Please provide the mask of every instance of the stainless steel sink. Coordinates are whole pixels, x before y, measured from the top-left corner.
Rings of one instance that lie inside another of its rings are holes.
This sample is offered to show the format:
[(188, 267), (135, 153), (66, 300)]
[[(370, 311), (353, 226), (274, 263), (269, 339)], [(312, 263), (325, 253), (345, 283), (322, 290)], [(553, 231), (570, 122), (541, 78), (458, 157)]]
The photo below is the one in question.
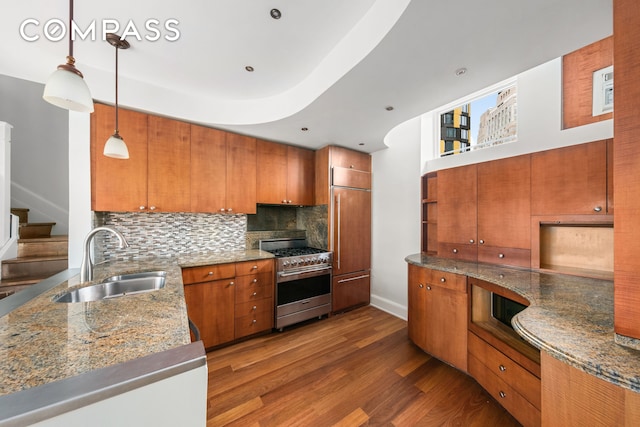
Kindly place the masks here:
[(159, 290), (165, 286), (166, 276), (166, 272), (162, 271), (154, 271), (152, 272), (147, 272), (113, 276), (100, 283), (69, 291), (54, 299), (55, 302), (63, 302), (68, 303), (96, 301)]

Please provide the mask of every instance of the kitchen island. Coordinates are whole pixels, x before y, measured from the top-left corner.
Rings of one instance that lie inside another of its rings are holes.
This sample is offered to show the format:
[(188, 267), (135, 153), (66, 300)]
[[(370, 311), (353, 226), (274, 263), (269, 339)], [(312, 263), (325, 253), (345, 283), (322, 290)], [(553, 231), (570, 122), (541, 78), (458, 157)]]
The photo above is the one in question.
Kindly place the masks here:
[[(191, 343), (181, 272), (182, 267), (271, 258), (271, 253), (252, 251), (187, 255), (170, 258), (116, 261), (95, 266), (93, 284), (113, 275), (160, 270), (167, 271), (165, 288), (150, 292), (91, 302), (69, 303), (54, 302), (55, 298), (69, 290), (89, 285), (79, 283), (78, 270), (71, 269), (54, 276), (26, 291), (0, 301), (0, 352), (3, 362), (0, 368), (0, 425), (26, 425), (60, 415), (148, 385), (161, 382), (179, 374), (199, 370), (200, 416), (203, 426), (206, 419), (206, 358), (202, 343)], [(185, 390), (174, 390), (169, 394), (173, 400), (184, 395), (186, 401), (195, 399)], [(161, 401), (151, 400), (155, 408), (161, 408)]]
[(460, 261), (416, 254), (404, 258), (408, 263), (427, 268), (459, 274), (493, 283), (516, 293), (528, 300), (531, 305), (513, 318), (512, 327), (527, 341), (539, 349), (545, 351), (553, 357), (591, 375), (635, 392), (640, 392), (640, 351), (616, 343), (613, 325), (613, 281), (499, 266), (488, 264)]

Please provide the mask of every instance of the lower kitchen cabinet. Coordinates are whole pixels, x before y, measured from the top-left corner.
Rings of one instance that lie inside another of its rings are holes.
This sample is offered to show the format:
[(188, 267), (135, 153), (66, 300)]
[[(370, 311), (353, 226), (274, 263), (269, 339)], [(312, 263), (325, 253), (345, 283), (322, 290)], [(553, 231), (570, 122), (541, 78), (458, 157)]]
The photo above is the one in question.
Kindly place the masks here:
[(467, 368), (467, 344), (468, 298), (466, 286), (466, 276), (437, 271), (409, 264), (409, 291), (408, 324), (409, 337), (414, 343), (433, 356), (466, 372)]
[(533, 374), (492, 346), (474, 334), (470, 332), (468, 336), (468, 373), (477, 380), (480, 385), (486, 390), (525, 427), (541, 425), (541, 387), (540, 378)]
[(274, 325), (273, 281), (274, 283), (273, 260), (269, 259), (207, 266), (183, 268), (182, 272), (187, 309), (189, 317), (198, 328), (205, 348), (215, 347), (257, 333), (271, 330)]
[(366, 305), (370, 303), (370, 276), (369, 271), (364, 271), (351, 274), (347, 274), (333, 277), (332, 282), (332, 311), (337, 312), (356, 307), (362, 305)]

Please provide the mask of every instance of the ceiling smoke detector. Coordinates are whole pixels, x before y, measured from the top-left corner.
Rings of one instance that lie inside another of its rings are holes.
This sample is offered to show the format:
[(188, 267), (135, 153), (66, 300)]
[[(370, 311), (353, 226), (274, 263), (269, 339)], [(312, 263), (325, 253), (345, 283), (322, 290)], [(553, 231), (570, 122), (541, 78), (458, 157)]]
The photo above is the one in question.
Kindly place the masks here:
[(250, 66), (245, 66), (245, 70), (248, 72), (252, 72), (254, 71), (254, 67)]

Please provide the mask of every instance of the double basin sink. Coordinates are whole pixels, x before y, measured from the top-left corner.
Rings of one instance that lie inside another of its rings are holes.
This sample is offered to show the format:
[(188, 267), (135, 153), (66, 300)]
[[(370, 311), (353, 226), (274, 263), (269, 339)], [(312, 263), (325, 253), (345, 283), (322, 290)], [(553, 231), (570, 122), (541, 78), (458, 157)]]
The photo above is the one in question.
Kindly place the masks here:
[(152, 271), (146, 272), (118, 275), (107, 278), (103, 282), (88, 286), (68, 291), (54, 299), (55, 302), (68, 303), (98, 301), (106, 299), (121, 297), (128, 295), (150, 292), (161, 289), (165, 286), (166, 276), (166, 271)]

